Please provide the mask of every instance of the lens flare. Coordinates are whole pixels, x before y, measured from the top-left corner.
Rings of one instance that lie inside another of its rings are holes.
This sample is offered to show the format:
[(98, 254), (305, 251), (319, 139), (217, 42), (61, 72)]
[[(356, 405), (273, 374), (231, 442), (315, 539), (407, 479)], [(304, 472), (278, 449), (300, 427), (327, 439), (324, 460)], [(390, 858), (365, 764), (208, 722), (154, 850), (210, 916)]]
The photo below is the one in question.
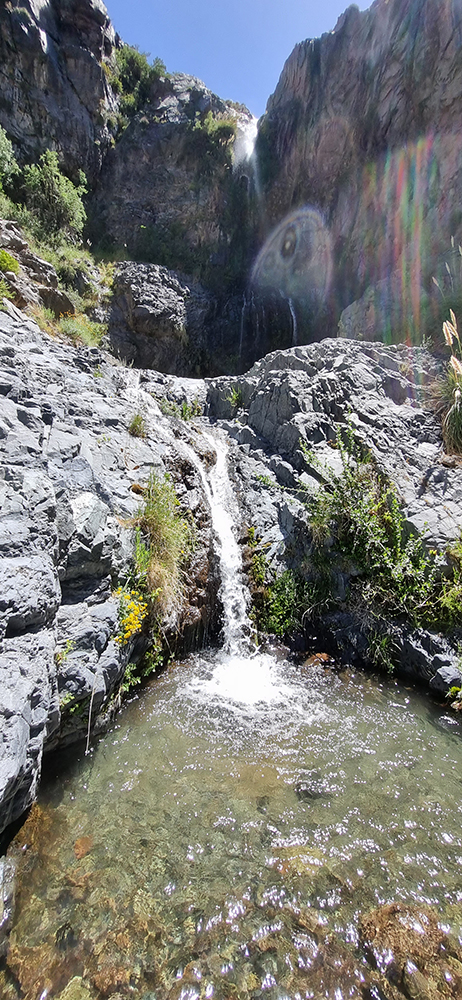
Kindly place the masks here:
[(288, 300), (301, 302), (318, 308), (325, 303), (332, 276), (332, 252), (330, 234), (320, 213), (313, 208), (303, 207), (288, 215), (269, 236), (257, 257), (251, 273), (251, 284), (260, 291), (277, 291)]

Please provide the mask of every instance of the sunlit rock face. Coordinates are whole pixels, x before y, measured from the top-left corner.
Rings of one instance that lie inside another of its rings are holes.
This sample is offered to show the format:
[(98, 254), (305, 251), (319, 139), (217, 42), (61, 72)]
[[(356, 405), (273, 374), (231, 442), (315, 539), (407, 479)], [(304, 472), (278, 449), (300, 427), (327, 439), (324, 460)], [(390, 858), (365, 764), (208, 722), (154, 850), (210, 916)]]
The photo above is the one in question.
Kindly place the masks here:
[[(320, 212), (331, 235), (334, 273), (331, 296), (333, 333), (341, 311), (381, 281), (379, 293), (372, 293), (375, 336), (390, 339), (397, 335), (417, 339), (433, 307), (426, 302), (426, 294), (436, 303), (441, 296), (431, 277), (435, 276), (446, 294), (460, 284), (457, 243), (462, 242), (461, 103), (462, 6), (459, 0), (378, 0), (364, 13), (351, 5), (330, 34), (298, 44), (286, 63), (259, 129), (257, 147), (261, 180), (264, 186), (264, 229), (261, 240), (292, 211), (306, 205)], [(364, 318), (361, 336), (369, 336), (370, 318)]]
[(46, 148), (57, 150), (68, 174), (76, 177), (79, 169), (83, 169), (90, 183), (94, 182), (112, 137), (106, 121), (117, 110), (115, 97), (108, 86), (102, 64), (111, 54), (116, 38), (104, 3), (99, 0), (24, 0), (20, 6), (15, 3), (3, 3), (0, 8), (0, 63), (1, 83), (0, 122), (12, 140), (21, 161), (36, 160)]

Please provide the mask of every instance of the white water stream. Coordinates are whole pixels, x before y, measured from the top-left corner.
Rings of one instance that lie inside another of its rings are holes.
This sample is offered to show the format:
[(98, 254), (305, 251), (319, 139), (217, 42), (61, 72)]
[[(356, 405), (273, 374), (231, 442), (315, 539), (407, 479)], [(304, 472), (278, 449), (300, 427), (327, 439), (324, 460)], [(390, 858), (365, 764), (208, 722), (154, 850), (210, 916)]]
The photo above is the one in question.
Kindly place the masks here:
[(203, 436), (216, 456), (216, 463), (207, 471), (191, 447), (183, 444), (189, 459), (199, 472), (210, 509), (219, 562), (221, 582), (219, 596), (223, 606), (223, 644), (221, 649), (200, 657), (208, 663), (209, 670), (206, 676), (196, 675), (187, 685), (187, 692), (196, 697), (227, 702), (233, 711), (241, 706), (290, 705), (294, 692), (279, 673), (277, 660), (269, 654), (260, 653), (251, 639), (253, 628), (248, 612), (250, 596), (243, 577), (241, 552), (237, 540), (239, 512), (228, 470), (228, 449), (225, 435), (217, 429), (211, 433), (203, 432)]
[(297, 346), (298, 342), (297, 319), (294, 306), (292, 301), (291, 299), (288, 300), (292, 321), (292, 347)]

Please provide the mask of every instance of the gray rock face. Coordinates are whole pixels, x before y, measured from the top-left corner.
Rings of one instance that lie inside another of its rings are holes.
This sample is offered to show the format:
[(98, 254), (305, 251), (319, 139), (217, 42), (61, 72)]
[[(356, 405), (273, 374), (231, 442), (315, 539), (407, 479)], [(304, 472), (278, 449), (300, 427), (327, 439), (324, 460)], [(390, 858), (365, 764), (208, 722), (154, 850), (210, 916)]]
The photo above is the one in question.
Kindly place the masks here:
[(0, 247), (6, 250), (13, 256), (20, 266), (18, 274), (10, 271), (3, 276), (14, 296), (16, 305), (20, 308), (30, 305), (42, 305), (52, 310), (56, 316), (75, 312), (74, 304), (65, 292), (58, 288), (58, 276), (53, 266), (39, 257), (30, 250), (27, 243), (22, 236), (20, 228), (12, 221), (0, 220)]
[[(167, 469), (178, 485), (181, 502), (196, 524), (196, 545), (188, 572), (184, 601), (166, 626), (185, 649), (192, 647), (218, 628), (217, 588), (210, 517), (198, 469), (191, 466), (183, 437), (202, 448), (199, 430), (163, 416), (156, 401), (173, 388), (178, 400), (205, 398), (204, 382), (166, 379), (155, 373), (134, 373), (95, 349), (74, 350), (48, 337), (16, 307), (9, 305), (0, 314), (0, 667), (1, 686), (0, 707), (0, 832), (34, 801), (44, 752), (81, 737), (87, 728), (90, 703), (92, 730), (121, 680), (129, 660), (136, 662), (146, 649), (146, 641), (134, 639), (121, 646), (116, 640), (119, 628), (118, 600), (112, 592), (126, 577), (133, 560), (134, 532), (129, 523), (139, 506), (139, 494), (152, 469), (162, 476)], [(146, 438), (131, 437), (127, 429), (135, 413), (142, 413), (146, 427)], [(68, 705), (83, 709), (70, 714)]]
[(370, 339), (370, 311), (375, 310), (373, 338), (386, 340), (389, 332), (420, 342), (426, 297), (432, 294), (432, 275), (445, 280), (444, 252), (450, 250), (450, 237), (461, 243), (461, 222), (453, 207), (461, 198), (461, 178), (458, 166), (461, 146), (461, 79), (462, 11), (458, 0), (378, 0), (363, 12), (352, 4), (339, 19), (333, 31), (298, 44), (288, 58), (260, 125), (259, 147), (263, 165), (270, 164), (264, 204), (268, 230), (296, 208), (307, 204), (320, 211), (330, 233), (336, 278), (332, 296), (332, 336), (341, 310), (370, 292), (354, 314), (342, 315), (342, 327), (359, 318), (358, 338)]
[(110, 57), (116, 39), (105, 5), (99, 0), (25, 0), (24, 5), (3, 4), (0, 10), (0, 55), (2, 102), (0, 112), (0, 122), (16, 146), (21, 160), (36, 160), (46, 148), (56, 149), (68, 172), (76, 177), (82, 168), (92, 184), (95, 180), (105, 151), (109, 146), (112, 137), (104, 120), (118, 108), (102, 66), (103, 59)]
[(162, 372), (178, 375), (198, 374), (202, 368), (207, 348), (206, 322), (212, 310), (212, 299), (199, 284), (155, 264), (139, 264), (128, 262), (117, 266), (114, 282), (114, 293), (109, 330), (111, 347), (116, 355), (135, 363), (137, 367), (153, 368)]
[(205, 280), (205, 275), (219, 287), (229, 267), (233, 267), (234, 253), (245, 246), (248, 199), (237, 179), (234, 185), (229, 148), (211, 143), (206, 132), (192, 126), (202, 123), (209, 111), (216, 120), (250, 118), (250, 113), (245, 110), (241, 113), (215, 95), (198, 79), (177, 72), (153, 87), (149, 103), (135, 116), (106, 157), (96, 191), (91, 201), (92, 239), (99, 242), (103, 233), (105, 242), (125, 249), (134, 259), (153, 261)]
[[(341, 471), (341, 460), (334, 445), (338, 431), (349, 419), (357, 440), (362, 441), (376, 464), (397, 487), (409, 529), (424, 533), (428, 546), (444, 554), (448, 545), (459, 537), (462, 521), (462, 471), (460, 463), (448, 468), (442, 449), (439, 425), (425, 405), (425, 386), (438, 372), (437, 362), (424, 350), (326, 339), (318, 344), (276, 352), (260, 360), (244, 377), (211, 379), (208, 392), (209, 416), (218, 418), (235, 441), (234, 462), (236, 483), (246, 525), (254, 528), (270, 574), (278, 575), (285, 567), (310, 571), (312, 538), (305, 508), (295, 495), (283, 492), (284, 487), (308, 486), (314, 493), (323, 479), (323, 468)], [(405, 674), (428, 683), (442, 666), (457, 670), (456, 647), (436, 635), (397, 628), (388, 633)], [(360, 637), (360, 616), (345, 611), (323, 621), (324, 631), (349, 661), (366, 660), (367, 637)], [(348, 583), (356, 571), (340, 566), (332, 589), (338, 600), (345, 601)], [(314, 455), (313, 460), (301, 448), (302, 441)]]

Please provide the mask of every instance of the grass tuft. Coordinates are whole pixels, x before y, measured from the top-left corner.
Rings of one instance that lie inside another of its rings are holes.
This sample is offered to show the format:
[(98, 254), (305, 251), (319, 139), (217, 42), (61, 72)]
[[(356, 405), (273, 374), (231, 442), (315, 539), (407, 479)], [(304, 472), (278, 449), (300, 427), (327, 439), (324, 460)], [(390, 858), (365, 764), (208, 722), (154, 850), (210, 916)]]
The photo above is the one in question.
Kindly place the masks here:
[(167, 615), (178, 607), (182, 591), (182, 568), (190, 543), (190, 529), (186, 521), (179, 513), (179, 505), (172, 482), (167, 475), (162, 479), (157, 476), (155, 472), (151, 472), (144, 494), (144, 501), (133, 522), (138, 529), (135, 556), (137, 578), (151, 595), (161, 615)]

